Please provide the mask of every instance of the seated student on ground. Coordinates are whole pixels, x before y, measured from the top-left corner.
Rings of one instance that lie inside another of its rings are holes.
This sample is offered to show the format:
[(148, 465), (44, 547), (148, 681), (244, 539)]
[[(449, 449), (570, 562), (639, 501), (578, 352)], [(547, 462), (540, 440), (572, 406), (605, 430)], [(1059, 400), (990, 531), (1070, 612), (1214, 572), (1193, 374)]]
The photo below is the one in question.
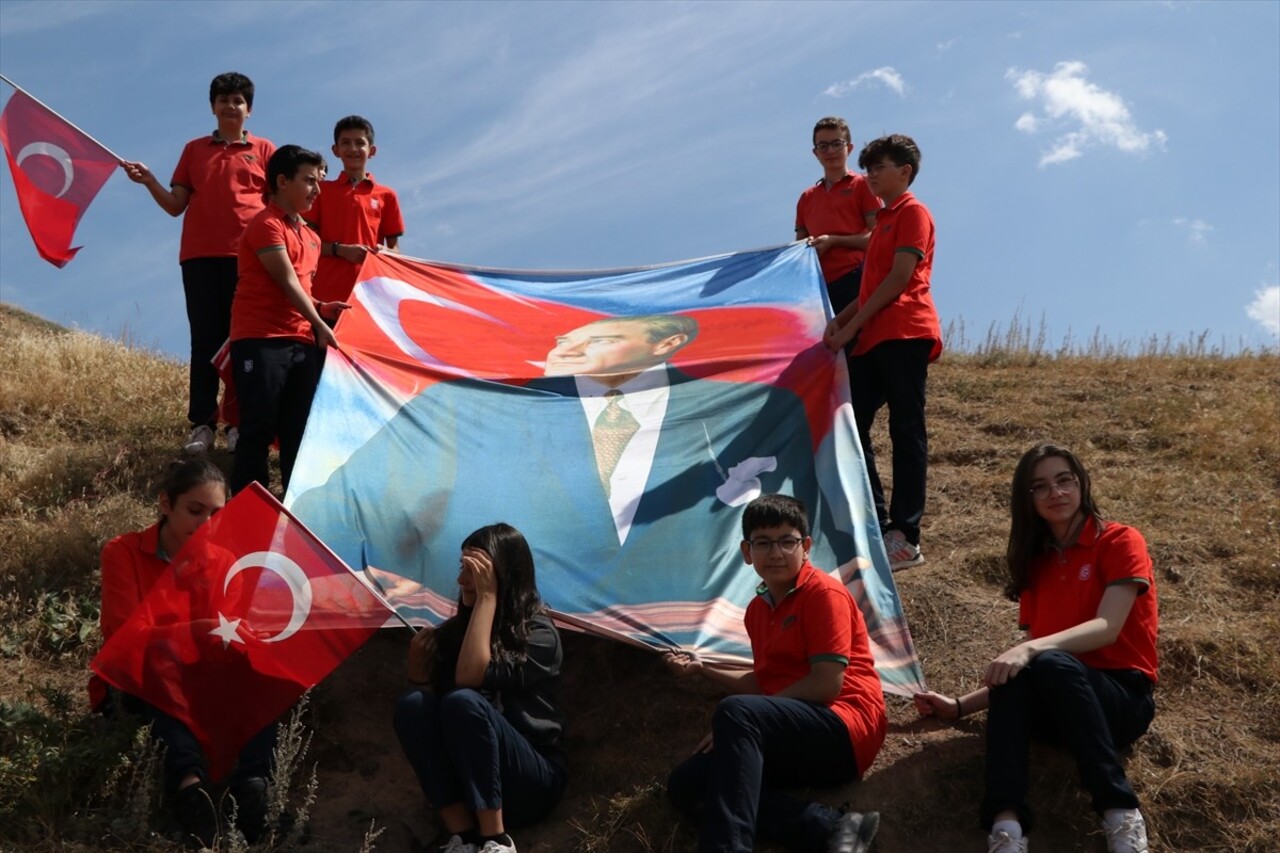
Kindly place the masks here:
[(1019, 603), (1019, 620), (1029, 639), (998, 655), (985, 669), (982, 688), (954, 698), (928, 691), (914, 697), (919, 713), (950, 720), (988, 708), (985, 785), (980, 818), (990, 853), (1026, 853), (1033, 818), (1026, 802), (1030, 738), (1062, 744), (1074, 755), (1105, 832), (1109, 853), (1141, 853), (1148, 850), (1145, 822), (1117, 754), (1146, 731), (1154, 715), (1153, 689), (1157, 675), (1157, 598), (1151, 562), (1143, 536), (1132, 527), (1104, 520), (1092, 497), (1089, 477), (1079, 459), (1066, 448), (1045, 444), (1030, 449), (1021, 459), (1013, 476), (1007, 562), (1011, 580), (1005, 592)]
[(430, 849), (444, 853), (515, 853), (516, 847), (507, 830), (541, 821), (559, 801), (566, 784), (566, 757), (562, 745), (562, 716), (558, 707), (558, 686), (562, 660), (561, 640), (538, 594), (532, 553), (522, 533), (507, 524), (494, 524), (475, 531), (462, 543), (458, 581), (461, 590), (456, 614), (437, 629), (423, 628), (412, 639), (409, 651), (409, 680), (414, 686), (395, 704), (394, 727), (406, 755), (443, 826), (439, 844)]
[(691, 816), (701, 811), (700, 851), (752, 851), (756, 834), (804, 852), (863, 853), (869, 849), (880, 818), (875, 812), (862, 815), (796, 799), (778, 789), (789, 786), (840, 785), (858, 778), (869, 767), (884, 740), (887, 723), (881, 684), (873, 664), (862, 614), (842, 583), (809, 563), (809, 524), (803, 504), (790, 496), (771, 494), (754, 499), (744, 510), (742, 556), (762, 580), (744, 618), (753, 653), (753, 669), (741, 671), (716, 670), (686, 652), (668, 652), (665, 663), (678, 675), (701, 673), (736, 694), (718, 702), (709, 733), (669, 777), (668, 794), (676, 806)]
[[(193, 458), (171, 464), (159, 490), (159, 521), (146, 529), (117, 536), (104, 546), (101, 557), (102, 602), (100, 620), (104, 643), (130, 618), (190, 536), (227, 502), (227, 484), (223, 471), (205, 458)], [(135, 697), (110, 687), (95, 674), (89, 684), (91, 708), (111, 716), (121, 708), (150, 722), (152, 736), (164, 745), (164, 794), (173, 798), (177, 818), (186, 841), (193, 847), (210, 847), (219, 833), (219, 818), (213, 802), (205, 757), (193, 733), (185, 724)], [(256, 841), (266, 830), (266, 780), (270, 776), (277, 729), (273, 723), (252, 739), (241, 752), (228, 787), (237, 804), (236, 825), (250, 842)]]

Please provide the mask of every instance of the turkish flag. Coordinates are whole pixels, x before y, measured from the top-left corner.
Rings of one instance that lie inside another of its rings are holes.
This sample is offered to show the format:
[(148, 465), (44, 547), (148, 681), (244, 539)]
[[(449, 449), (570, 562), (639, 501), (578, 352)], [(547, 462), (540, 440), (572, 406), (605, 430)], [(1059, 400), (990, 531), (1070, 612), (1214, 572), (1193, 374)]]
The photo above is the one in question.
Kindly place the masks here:
[(256, 482), (242, 491), (192, 536), (142, 603), (90, 663), (104, 681), (186, 723), (201, 744), (214, 780), (233, 769), (239, 752), (255, 734), (286, 712), (306, 690), (317, 684), (389, 619), (389, 609), (379, 597)]
[(22, 91), (16, 91), (0, 116), (0, 137), (13, 179), (20, 208), (41, 257), (59, 267), (65, 266), (80, 249), (71, 247), (75, 229), (88, 206), (119, 164), (117, 158), (108, 150)]

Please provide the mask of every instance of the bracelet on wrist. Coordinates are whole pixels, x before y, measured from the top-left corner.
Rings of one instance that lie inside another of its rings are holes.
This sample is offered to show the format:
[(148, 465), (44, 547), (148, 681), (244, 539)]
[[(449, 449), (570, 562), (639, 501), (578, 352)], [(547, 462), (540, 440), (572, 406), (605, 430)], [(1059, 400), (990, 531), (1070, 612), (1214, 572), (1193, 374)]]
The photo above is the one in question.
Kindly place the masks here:
[(953, 698), (956, 708), (956, 719), (958, 720), (964, 716), (963, 709), (960, 697), (958, 695)]

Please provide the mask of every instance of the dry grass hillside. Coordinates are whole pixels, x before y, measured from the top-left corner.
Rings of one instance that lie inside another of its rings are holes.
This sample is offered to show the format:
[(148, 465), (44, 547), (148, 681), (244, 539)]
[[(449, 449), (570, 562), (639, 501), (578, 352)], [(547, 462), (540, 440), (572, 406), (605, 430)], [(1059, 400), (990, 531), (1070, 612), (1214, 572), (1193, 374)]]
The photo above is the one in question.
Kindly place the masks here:
[[(1076, 448), (1090, 466), (1105, 513), (1140, 527), (1150, 543), (1160, 588), (1162, 674), (1155, 725), (1134, 750), (1127, 767), (1145, 807), (1156, 851), (1272, 851), (1280, 837), (1280, 434), (1280, 361), (1275, 354), (1225, 357), (1158, 346), (1159, 353), (1125, 358), (1095, 347), (1090, 355), (1047, 355), (1023, 336), (943, 359), (931, 373), (931, 499), (923, 538), (928, 564), (899, 576), (899, 587), (928, 679), (934, 688), (951, 693), (972, 686), (985, 662), (1015, 639), (1015, 607), (999, 596), (1008, 479), (1019, 453), (1042, 437)], [(0, 309), (0, 663), (0, 850), (177, 850), (162, 832), (146, 762), (127, 729), (86, 715), (85, 667), (97, 645), (98, 553), (107, 537), (147, 524), (154, 514), (151, 482), (184, 436), (185, 370), (176, 362), (85, 334), (67, 332), (11, 309)], [(716, 692), (706, 686), (670, 680), (651, 654), (573, 635), (566, 640), (572, 779), (566, 799), (546, 824), (518, 835), (522, 851), (692, 851), (697, 845), (660, 796), (665, 773), (703, 735)], [(306, 720), (315, 734), (307, 762), (317, 765), (318, 790), (307, 851), (410, 851), (430, 830), (420, 793), (389, 729), (390, 704), (401, 687), (406, 636), (389, 630), (380, 634), (315, 691)], [(891, 733), (879, 760), (860, 784), (816, 796), (883, 813), (878, 852), (982, 850), (974, 814), (980, 786), (983, 722), (980, 714), (955, 727), (919, 720), (906, 702), (891, 700)], [(1101, 851), (1103, 847), (1067, 756), (1046, 747), (1035, 752), (1032, 797), (1041, 821), (1037, 851)], [(365, 840), (371, 823), (386, 831), (374, 841)]]

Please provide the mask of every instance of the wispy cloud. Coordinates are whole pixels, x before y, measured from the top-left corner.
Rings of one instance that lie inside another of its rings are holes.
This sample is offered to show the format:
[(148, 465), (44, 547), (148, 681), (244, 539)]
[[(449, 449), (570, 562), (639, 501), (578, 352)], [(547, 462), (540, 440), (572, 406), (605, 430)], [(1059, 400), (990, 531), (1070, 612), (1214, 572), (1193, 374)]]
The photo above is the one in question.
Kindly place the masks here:
[(40, 2), (8, 2), (4, 4), (4, 12), (0, 19), (0, 35), (9, 36), (26, 34), (63, 26), (88, 18), (111, 13), (120, 9), (122, 4), (76, 2), (67, 2), (63, 0), (44, 0)]
[(1198, 218), (1177, 217), (1173, 220), (1173, 224), (1187, 230), (1189, 243), (1201, 245), (1207, 243), (1207, 235), (1215, 230), (1212, 225)]
[(835, 98), (843, 97), (868, 84), (878, 83), (887, 87), (900, 96), (904, 95), (906, 86), (905, 82), (900, 73), (890, 66), (883, 66), (863, 73), (855, 78), (829, 86), (822, 94)]
[(1255, 292), (1255, 299), (1246, 306), (1246, 312), (1249, 317), (1261, 325), (1270, 335), (1280, 338), (1280, 286), (1268, 286)]
[(1015, 128), (1024, 133), (1034, 134), (1044, 130), (1058, 134), (1040, 160), (1041, 167), (1070, 161), (1081, 157), (1088, 148), (1110, 147), (1129, 153), (1143, 153), (1154, 148), (1163, 149), (1168, 137), (1162, 130), (1144, 131), (1137, 126), (1123, 99), (1117, 94), (1104, 89), (1086, 79), (1088, 69), (1082, 61), (1065, 61), (1057, 64), (1051, 73), (1011, 68), (1005, 73), (1022, 99), (1040, 102), (1042, 115), (1027, 111), (1016, 120)]

